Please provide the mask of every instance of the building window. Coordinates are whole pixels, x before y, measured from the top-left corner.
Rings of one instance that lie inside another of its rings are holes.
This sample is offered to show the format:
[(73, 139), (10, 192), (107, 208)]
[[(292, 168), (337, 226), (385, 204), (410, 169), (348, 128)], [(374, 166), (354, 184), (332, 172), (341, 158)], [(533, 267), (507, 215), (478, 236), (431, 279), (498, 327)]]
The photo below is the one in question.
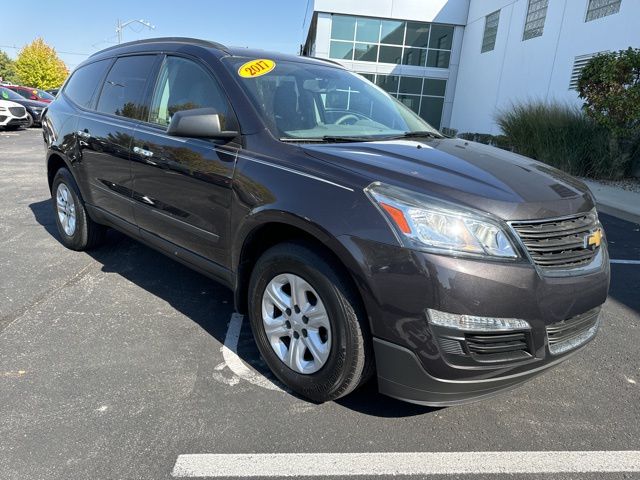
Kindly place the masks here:
[(497, 36), (498, 25), (499, 23), (500, 9), (486, 16), (485, 21), (485, 26), (482, 43), (481, 52), (482, 53), (494, 50)]
[(332, 22), (331, 37), (332, 39), (341, 40), (353, 41), (355, 37), (355, 29), (356, 21), (355, 17), (352, 17), (340, 15), (333, 16)]
[(441, 125), (441, 120), (447, 81), (442, 79), (425, 78), (421, 77), (360, 73), (364, 77), (373, 82), (403, 103), (434, 127), (439, 129)]
[(569, 90), (577, 90), (578, 86), (578, 82), (581, 76), (583, 70), (590, 60), (596, 56), (601, 53), (606, 53), (606, 51), (599, 52), (585, 55), (575, 56), (569, 86)]
[(589, 2), (585, 21), (587, 22), (611, 15), (619, 12), (621, 3), (621, 0), (589, 0)]
[(365, 78), (371, 82), (375, 83), (375, 74), (361, 73), (358, 74)]
[(356, 17), (334, 14), (332, 18), (331, 36), (329, 57), (340, 60), (352, 60), (392, 64), (398, 64), (437, 68), (449, 68), (453, 38), (454, 27), (450, 25), (363, 17)]
[(542, 36), (547, 13), (548, 4), (548, 0), (529, 0), (528, 8), (523, 35), (523, 40), (526, 40), (537, 37)]

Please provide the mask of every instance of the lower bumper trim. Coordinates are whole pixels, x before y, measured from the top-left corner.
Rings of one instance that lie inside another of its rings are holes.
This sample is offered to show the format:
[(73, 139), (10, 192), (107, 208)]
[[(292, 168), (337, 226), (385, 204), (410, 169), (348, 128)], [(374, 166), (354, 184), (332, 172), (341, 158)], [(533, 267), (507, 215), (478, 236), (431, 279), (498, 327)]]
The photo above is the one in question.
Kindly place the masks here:
[(376, 360), (379, 391), (388, 396), (412, 403), (437, 407), (461, 405), (485, 399), (515, 388), (561, 362), (580, 350), (579, 348), (570, 353), (536, 368), (512, 375), (482, 380), (447, 380), (434, 377), (424, 370), (415, 354), (406, 348), (375, 337), (373, 342)]

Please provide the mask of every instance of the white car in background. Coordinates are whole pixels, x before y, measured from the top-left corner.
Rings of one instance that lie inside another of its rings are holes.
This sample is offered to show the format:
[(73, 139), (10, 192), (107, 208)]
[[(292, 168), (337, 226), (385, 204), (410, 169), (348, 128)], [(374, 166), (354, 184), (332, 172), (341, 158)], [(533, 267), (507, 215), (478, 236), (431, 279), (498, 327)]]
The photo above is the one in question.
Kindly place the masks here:
[(0, 99), (0, 129), (13, 130), (25, 125), (28, 123), (28, 116), (25, 107), (15, 102)]

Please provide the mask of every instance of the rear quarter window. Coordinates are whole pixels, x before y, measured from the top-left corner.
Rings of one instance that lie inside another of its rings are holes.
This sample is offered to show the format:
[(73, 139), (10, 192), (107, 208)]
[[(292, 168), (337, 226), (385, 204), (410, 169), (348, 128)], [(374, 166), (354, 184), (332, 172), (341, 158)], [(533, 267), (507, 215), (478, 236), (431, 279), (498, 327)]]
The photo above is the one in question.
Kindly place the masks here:
[(94, 94), (108, 67), (111, 60), (101, 60), (81, 67), (75, 71), (65, 87), (64, 92), (73, 102), (85, 108), (89, 108)]

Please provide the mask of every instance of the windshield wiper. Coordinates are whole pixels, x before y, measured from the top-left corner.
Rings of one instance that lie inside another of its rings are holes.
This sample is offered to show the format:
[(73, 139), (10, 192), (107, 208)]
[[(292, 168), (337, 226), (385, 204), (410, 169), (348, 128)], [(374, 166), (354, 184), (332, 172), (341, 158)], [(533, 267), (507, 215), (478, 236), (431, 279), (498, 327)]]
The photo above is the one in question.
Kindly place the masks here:
[(282, 137), (278, 139), (283, 142), (298, 143), (299, 143), (322, 142), (324, 142), (323, 141), (322, 137), (312, 137), (308, 138), (300, 137)]
[(398, 139), (401, 138), (422, 138), (424, 137), (441, 139), (439, 138), (445, 138), (444, 136), (438, 133), (430, 131), (409, 131), (397, 136), (392, 138)]
[(364, 137), (350, 136), (322, 136), (323, 140), (327, 142), (366, 142), (377, 141), (381, 139), (380, 137), (368, 136)]
[(423, 138), (427, 137), (440, 139), (445, 137), (435, 132), (429, 131), (411, 131), (396, 135), (362, 136), (345, 136), (327, 135), (320, 137), (310, 137), (306, 138), (302, 137), (283, 137), (279, 139), (284, 142), (309, 143), (332, 143), (365, 142), (384, 141), (408, 138)]
[(327, 143), (354, 142), (368, 142), (380, 140), (386, 140), (390, 137), (366, 137), (344, 136), (336, 136), (326, 135), (321, 137), (311, 137), (307, 138), (297, 137), (284, 137), (280, 138), (281, 141), (286, 142), (311, 143), (312, 142), (316, 143), (321, 142)]

